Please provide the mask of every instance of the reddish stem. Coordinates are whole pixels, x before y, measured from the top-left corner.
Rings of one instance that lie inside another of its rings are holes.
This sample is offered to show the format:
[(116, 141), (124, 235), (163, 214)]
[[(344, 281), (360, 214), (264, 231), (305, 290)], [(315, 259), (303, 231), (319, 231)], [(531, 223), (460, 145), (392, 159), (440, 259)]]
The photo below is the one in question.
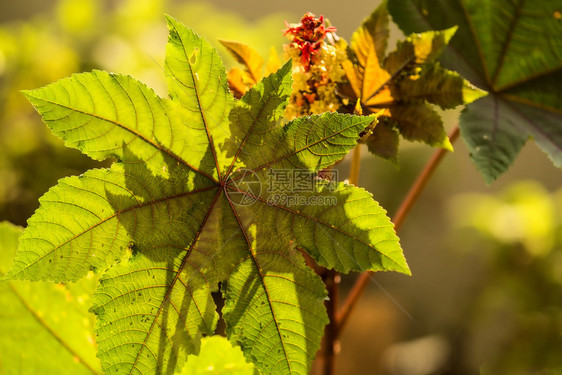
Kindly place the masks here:
[[(328, 299), (325, 304), (328, 313), (329, 323), (325, 328), (325, 332), (323, 340), (322, 355), (322, 359), (321, 366), (323, 375), (331, 375), (335, 374), (336, 362), (336, 358), (339, 351), (339, 346), (338, 337), (340, 329), (337, 318), (339, 303), (339, 285), (341, 277), (337, 271), (331, 270), (326, 270), (323, 276), (323, 280), (326, 286), (328, 293)], [(358, 185), (360, 161), (361, 145), (356, 145), (352, 152), (351, 168), (349, 178), (349, 182), (354, 185)]]
[[(395, 226), (395, 230), (398, 232), (411, 209), (419, 197), (433, 173), (447, 152), (445, 149), (439, 149), (433, 155), (424, 168), (418, 176), (405, 197), (392, 220)], [(369, 283), (373, 271), (368, 271), (362, 273), (356, 281), (338, 313), (336, 316), (336, 325), (338, 328), (337, 338), (340, 336), (346, 324), (360, 297)], [(457, 125), (448, 136), (452, 145), (459, 136), (459, 129)]]
[(326, 326), (323, 344), (324, 363), (323, 364), (323, 375), (335, 375), (336, 357), (338, 353), (338, 336), (339, 328), (336, 317), (339, 303), (339, 286), (340, 276), (335, 270), (328, 270), (324, 280), (328, 293), (329, 298), (325, 303), (330, 323)]

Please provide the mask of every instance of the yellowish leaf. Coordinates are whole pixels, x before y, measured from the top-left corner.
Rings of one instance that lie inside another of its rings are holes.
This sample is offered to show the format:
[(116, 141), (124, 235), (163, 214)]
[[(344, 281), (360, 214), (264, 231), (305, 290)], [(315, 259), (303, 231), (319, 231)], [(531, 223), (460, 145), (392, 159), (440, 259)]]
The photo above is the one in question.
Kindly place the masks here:
[(411, 35), (408, 39), (412, 42), (415, 48), (416, 64), (422, 64), (426, 62), (432, 61), (439, 56), (442, 50), (448, 43), (459, 27), (455, 26), (441, 31), (430, 31)]
[(229, 86), (230, 89), (236, 98), (240, 98), (248, 91), (251, 86), (255, 83), (248, 73), (240, 69), (235, 67), (230, 70), (227, 74)]
[(256, 50), (249, 46), (239, 42), (234, 41), (220, 40), (221, 44), (226, 47), (228, 51), (237, 61), (245, 66), (254, 84), (261, 80), (263, 75), (262, 70), (264, 64), (264, 60)]
[[(350, 46), (355, 55), (356, 60), (355, 69), (355, 78), (351, 72), (349, 66), (344, 68), (348, 74), (348, 78), (352, 84), (352, 88), (355, 83), (354, 91), (361, 94), (359, 96), (364, 105), (370, 107), (385, 103), (392, 102), (392, 96), (390, 91), (387, 86), (392, 76), (381, 67), (381, 60), (384, 54), (386, 47), (386, 41), (388, 34), (388, 16), (386, 11), (386, 7), (379, 7), (361, 26), (353, 35)], [(356, 84), (360, 81), (360, 85)]]
[(281, 62), (278, 54), (275, 48), (276, 47), (271, 46), (266, 67), (266, 74), (268, 75), (276, 72), (280, 69), (281, 65)]
[(341, 63), (347, 78), (356, 97), (357, 98), (361, 98), (362, 83), (357, 73), (356, 66), (349, 60), (345, 60)]
[(353, 44), (353, 39), (357, 38), (356, 42), (368, 41), (368, 46), (374, 48), (376, 55), (379, 61), (383, 61), (386, 51), (389, 34), (389, 16), (386, 5), (386, 0), (363, 22), (360, 28), (352, 37), (352, 46)]

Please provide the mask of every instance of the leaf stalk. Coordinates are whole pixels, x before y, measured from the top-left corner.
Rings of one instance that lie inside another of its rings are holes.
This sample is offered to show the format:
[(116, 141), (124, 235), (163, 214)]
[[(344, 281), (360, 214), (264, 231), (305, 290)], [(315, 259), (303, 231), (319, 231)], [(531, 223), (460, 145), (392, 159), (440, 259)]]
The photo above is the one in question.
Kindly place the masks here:
[[(438, 149), (432, 156), (414, 182), (399, 207), (392, 220), (395, 226), (396, 233), (399, 231), (403, 223), (433, 174), (448, 151), (444, 149)], [(336, 315), (336, 319), (335, 324), (338, 328), (338, 333), (335, 338), (339, 338), (348, 321), (351, 314), (369, 282), (373, 272), (368, 271), (361, 274), (354, 284), (342, 306)], [(460, 133), (459, 127), (455, 126), (450, 133), (449, 138), (452, 145), (455, 142)]]

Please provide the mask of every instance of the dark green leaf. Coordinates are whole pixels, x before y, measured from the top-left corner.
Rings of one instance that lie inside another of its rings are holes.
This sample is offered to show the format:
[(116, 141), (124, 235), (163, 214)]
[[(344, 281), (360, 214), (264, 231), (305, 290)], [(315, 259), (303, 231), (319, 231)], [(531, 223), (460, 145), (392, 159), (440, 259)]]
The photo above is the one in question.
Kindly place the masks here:
[(390, 107), (391, 116), (392, 120), (396, 122), (397, 127), (404, 138), (411, 141), (420, 141), (432, 146), (444, 148), (452, 151), (452, 147), (444, 129), (440, 115), (436, 112), (427, 104), (422, 103), (417, 105), (411, 104), (404, 106), (396, 106)]
[(372, 135), (367, 139), (366, 143), (370, 152), (383, 158), (390, 160), (396, 164), (398, 161), (398, 156), (399, 134), (398, 130), (393, 126), (393, 122), (389, 117), (385, 120), (381, 118), (378, 124), (373, 130)]
[[(467, 1), (463, 0), (393, 0), (388, 5), (394, 19), (405, 32), (419, 32), (458, 25), (459, 29), (441, 59), (444, 66), (458, 71), (481, 89), (488, 91), (492, 98), (471, 103), (461, 118), (461, 125), (463, 137), (471, 149), (473, 160), (487, 182), (491, 182), (509, 168), (526, 139), (530, 137), (546, 152), (556, 166), (562, 167), (562, 92), (560, 84), (562, 77), (562, 23), (560, 16), (561, 8), (559, 2), (547, 0), (530, 1), (488, 0)], [(485, 148), (480, 139), (486, 135)], [(476, 124), (476, 118), (485, 122)]]
[(419, 76), (408, 77), (398, 82), (396, 91), (398, 97), (404, 97), (410, 100), (423, 100), (438, 105), (443, 109), (448, 109), (453, 108), (464, 103), (470, 103), (484, 95), (484, 93), (470, 84), (457, 73), (441, 68), (439, 64), (433, 64), (422, 71)]

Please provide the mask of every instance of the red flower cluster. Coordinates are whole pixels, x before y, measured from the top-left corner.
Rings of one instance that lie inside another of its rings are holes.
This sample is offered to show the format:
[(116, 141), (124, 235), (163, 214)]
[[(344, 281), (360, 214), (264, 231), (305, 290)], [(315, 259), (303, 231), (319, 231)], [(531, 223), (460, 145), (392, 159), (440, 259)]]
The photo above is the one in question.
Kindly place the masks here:
[(291, 35), (292, 39), (292, 46), (300, 50), (301, 52), (301, 62), (304, 66), (306, 70), (309, 70), (312, 58), (320, 50), (322, 42), (329, 32), (335, 32), (336, 28), (332, 26), (325, 27), (323, 15), (318, 18), (317, 19), (313, 13), (306, 13), (301, 20), (296, 26), (292, 27), (287, 23), (287, 28), (284, 32), (284, 35)]

